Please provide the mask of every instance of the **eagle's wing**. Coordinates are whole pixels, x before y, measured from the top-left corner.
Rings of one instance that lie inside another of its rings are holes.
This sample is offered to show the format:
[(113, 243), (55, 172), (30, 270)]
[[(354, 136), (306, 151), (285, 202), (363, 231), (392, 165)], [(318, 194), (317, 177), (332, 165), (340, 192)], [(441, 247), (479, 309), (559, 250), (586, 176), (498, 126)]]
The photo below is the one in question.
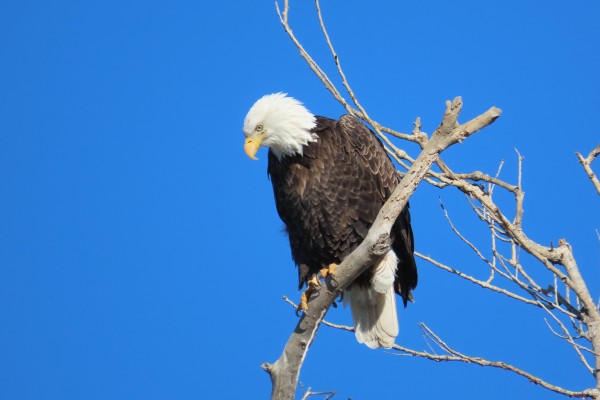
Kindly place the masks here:
[[(386, 153), (383, 145), (377, 137), (355, 117), (349, 115), (345, 115), (340, 118), (336, 127), (340, 136), (347, 136), (350, 147), (349, 151), (354, 152), (359, 174), (357, 183), (349, 186), (360, 192), (355, 195), (359, 198), (358, 211), (360, 218), (355, 225), (356, 230), (360, 233), (363, 238), (375, 219), (381, 207), (389, 197), (400, 181), (398, 172)], [(396, 292), (401, 295), (405, 306), (411, 297), (410, 291), (417, 286), (418, 278), (416, 264), (414, 258), (414, 241), (408, 204), (401, 213), (393, 226), (391, 234), (393, 242), (392, 247), (399, 260), (399, 264), (394, 285)]]

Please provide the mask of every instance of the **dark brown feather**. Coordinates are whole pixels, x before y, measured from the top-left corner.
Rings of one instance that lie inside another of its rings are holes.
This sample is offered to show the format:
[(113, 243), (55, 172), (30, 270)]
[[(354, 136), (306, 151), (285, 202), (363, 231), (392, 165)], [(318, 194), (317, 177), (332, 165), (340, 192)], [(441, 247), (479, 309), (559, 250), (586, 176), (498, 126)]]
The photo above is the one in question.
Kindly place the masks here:
[[(270, 150), (269, 155), (268, 172), (272, 181), (277, 210), (286, 227), (290, 242), (293, 259), (298, 266), (300, 288), (323, 267), (333, 263), (339, 263), (358, 246), (364, 238), (382, 206), (400, 181), (399, 175), (380, 142), (362, 123), (352, 116), (344, 115), (339, 121), (317, 116), (317, 125), (312, 131), (318, 135), (318, 140), (304, 147), (303, 155), (288, 156), (279, 160)], [(395, 291), (401, 295), (406, 307), (410, 291), (416, 287), (418, 278), (414, 255), (413, 236), (408, 205), (399, 216), (392, 228), (392, 246), (399, 260), (395, 283)], [(354, 284), (368, 285), (371, 278), (371, 272), (367, 271), (358, 277)]]

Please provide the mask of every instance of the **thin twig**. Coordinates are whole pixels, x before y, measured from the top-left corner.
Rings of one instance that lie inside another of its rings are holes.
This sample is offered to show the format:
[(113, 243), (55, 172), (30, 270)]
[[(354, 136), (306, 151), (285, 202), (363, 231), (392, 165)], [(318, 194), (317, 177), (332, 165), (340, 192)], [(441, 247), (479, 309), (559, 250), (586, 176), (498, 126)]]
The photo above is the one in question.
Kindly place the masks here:
[(494, 285), (485, 281), (479, 280), (456, 269), (450, 267), (428, 256), (422, 254), (418, 252), (414, 252), (415, 256), (429, 262), (437, 267), (446, 271), (454, 274), (460, 277), (478, 285), (482, 287), (505, 295), (509, 297), (523, 302), (531, 305), (538, 306), (537, 302), (523, 297), (504, 289)]
[[(379, 124), (372, 120), (362, 105), (361, 105), (349, 84), (340, 62), (339, 57), (331, 41), (324, 22), (320, 7), (319, 0), (315, 0), (316, 9), (321, 28), (328, 46), (332, 55), (339, 75), (342, 80), (343, 85), (355, 105), (360, 112), (360, 114), (355, 113), (353, 109), (348, 109), (349, 112), (355, 115), (360, 115), (360, 118), (367, 122), (373, 127), (377, 134), (383, 141), (385, 145), (392, 149), (396, 149), (395, 145), (382, 133)], [(397, 132), (395, 136), (399, 137), (406, 140), (414, 140), (414, 136)]]
[(518, 182), (515, 192), (514, 190), (516, 204), (515, 205), (516, 210), (515, 215), (514, 224), (517, 229), (521, 230), (524, 211), (523, 207), (524, 197), (524, 192), (522, 189), (522, 164), (524, 159), (516, 148), (515, 148), (518, 158)]
[(443, 211), (445, 217), (447, 221), (454, 233), (476, 253), (479, 258), (491, 267), (493, 266), (490, 261), (480, 252), (478, 248), (474, 245), (463, 235), (458, 230), (453, 223), (446, 208), (445, 207), (440, 197), (438, 199), (441, 207)]
[(313, 392), (311, 386), (306, 389), (302, 388), (304, 392), (303, 396), (302, 396), (301, 400), (306, 400), (314, 396), (325, 396), (323, 400), (328, 400), (334, 397), (337, 393), (338, 392), (330, 391)]
[(594, 374), (594, 368), (591, 367), (585, 357), (581, 352), (579, 347), (578, 347), (569, 331), (563, 323), (548, 309), (544, 305), (540, 303), (540, 305), (552, 318), (560, 327), (564, 334), (562, 338), (572, 345), (572, 346), (578, 355), (582, 363), (588, 371), (592, 374)]
[(421, 351), (417, 351), (396, 344), (391, 347), (400, 352), (399, 356), (413, 356), (426, 358), (437, 362), (448, 361), (452, 361), (468, 363), (497, 368), (510, 371), (526, 378), (532, 382), (554, 392), (575, 398), (594, 398), (597, 394), (596, 389), (590, 389), (582, 391), (571, 391), (549, 383), (540, 378), (510, 364), (498, 361), (491, 361), (478, 357), (472, 357), (458, 352), (452, 349), (445, 343), (426, 326), (422, 324), (423, 328), (431, 333), (431, 336), (436, 338), (444, 347), (451, 349), (450, 355), (437, 355)]

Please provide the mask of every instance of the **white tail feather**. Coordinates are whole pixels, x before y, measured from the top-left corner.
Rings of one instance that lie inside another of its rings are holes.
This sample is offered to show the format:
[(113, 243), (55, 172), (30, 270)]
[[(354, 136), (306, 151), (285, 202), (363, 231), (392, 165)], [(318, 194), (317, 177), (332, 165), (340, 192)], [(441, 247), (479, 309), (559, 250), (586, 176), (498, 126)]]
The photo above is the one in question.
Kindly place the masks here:
[(385, 293), (391, 290), (393, 293), (393, 288), (398, 262), (397, 256), (394, 251), (390, 250), (377, 265), (372, 268), (373, 275), (371, 279), (372, 288), (379, 293)]
[(355, 284), (345, 291), (345, 304), (350, 303), (352, 316), (355, 328), (355, 334), (358, 342), (366, 344), (370, 348), (377, 348), (381, 347), (390, 348), (394, 343), (399, 331), (399, 326), (396, 307), (395, 293), (393, 288), (398, 259), (395, 253), (391, 249), (378, 264), (372, 268), (373, 275), (369, 287), (365, 287)]
[(364, 344), (373, 349), (381, 347), (390, 348), (394, 343), (399, 331), (399, 327), (396, 306), (395, 294), (393, 290), (389, 290), (385, 293), (379, 293), (371, 287), (361, 287), (357, 283), (345, 291), (345, 301), (350, 303), (351, 311), (355, 329), (355, 335), (358, 342)]

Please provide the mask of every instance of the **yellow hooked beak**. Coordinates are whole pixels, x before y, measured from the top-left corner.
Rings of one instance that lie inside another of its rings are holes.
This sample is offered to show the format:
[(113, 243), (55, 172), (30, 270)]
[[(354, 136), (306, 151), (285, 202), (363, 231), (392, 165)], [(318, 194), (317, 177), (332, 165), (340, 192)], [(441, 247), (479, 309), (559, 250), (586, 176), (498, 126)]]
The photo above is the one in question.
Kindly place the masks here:
[(263, 137), (263, 134), (253, 136), (249, 137), (245, 140), (244, 149), (248, 157), (254, 160), (259, 160), (255, 156), (258, 150), (261, 145)]

